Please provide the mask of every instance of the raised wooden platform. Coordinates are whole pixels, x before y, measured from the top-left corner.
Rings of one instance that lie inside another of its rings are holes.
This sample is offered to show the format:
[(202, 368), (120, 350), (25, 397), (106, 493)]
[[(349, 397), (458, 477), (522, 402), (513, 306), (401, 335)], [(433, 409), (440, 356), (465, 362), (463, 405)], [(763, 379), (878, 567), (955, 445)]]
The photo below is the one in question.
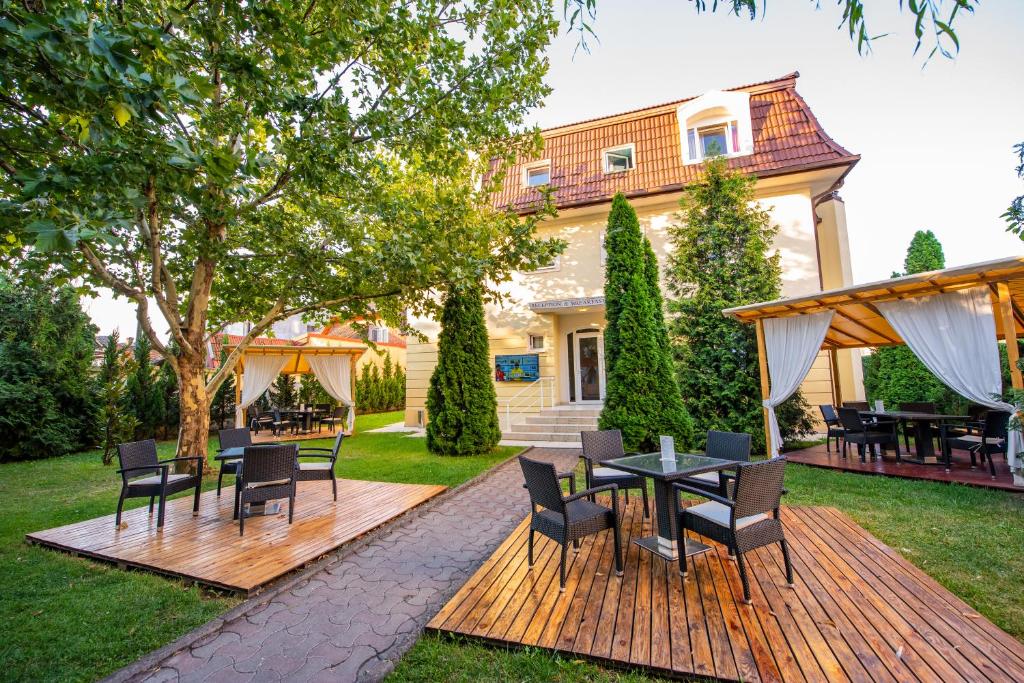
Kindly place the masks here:
[(1005, 459), (1002, 455), (995, 456), (997, 479), (992, 479), (987, 462), (983, 465), (979, 463), (975, 469), (970, 469), (970, 457), (966, 451), (954, 450), (951, 472), (946, 473), (942, 464), (918, 464), (906, 462), (896, 463), (894, 455), (888, 454), (883, 458), (862, 462), (852, 446), (846, 459), (834, 448), (829, 453), (824, 445), (785, 453), (787, 461), (817, 467), (867, 474), (950, 483), (958, 483), (978, 487), (1019, 492), (1024, 493), (1024, 488), (1013, 485), (1013, 478)]
[(219, 498), (214, 491), (202, 493), (198, 518), (191, 515), (192, 495), (169, 501), (163, 532), (156, 531), (156, 515), (150, 516), (146, 506), (124, 512), (121, 529), (115, 528), (114, 514), (27, 535), (29, 542), (93, 558), (191, 580), (214, 587), (247, 594), (358, 537), (446, 490), (445, 486), (338, 480), (338, 502), (332, 500), (330, 482), (299, 482), (293, 524), (287, 524), (287, 501), (282, 501), (282, 512), (273, 516), (257, 516), (247, 519), (244, 538), (239, 536), (237, 522), (232, 520), (233, 487), (225, 487)]
[[(737, 567), (721, 547), (701, 556), (683, 584), (675, 564), (667, 564), (629, 542), (623, 579), (614, 577), (610, 532), (589, 538), (572, 561), (565, 594), (558, 591), (558, 545), (545, 539), (538, 544), (537, 564), (528, 572), (526, 557), (527, 519), (429, 623), (428, 629), (462, 635), (505, 646), (534, 646), (563, 652), (613, 666), (643, 668), (662, 675), (685, 677), (696, 675), (732, 681), (1024, 681), (1024, 646), (833, 508), (786, 508), (784, 518), (796, 574), (796, 588), (787, 587), (778, 548), (749, 552), (753, 605), (744, 605)], [(642, 520), (639, 503), (628, 506), (623, 525), (624, 538), (650, 532), (650, 520)]]

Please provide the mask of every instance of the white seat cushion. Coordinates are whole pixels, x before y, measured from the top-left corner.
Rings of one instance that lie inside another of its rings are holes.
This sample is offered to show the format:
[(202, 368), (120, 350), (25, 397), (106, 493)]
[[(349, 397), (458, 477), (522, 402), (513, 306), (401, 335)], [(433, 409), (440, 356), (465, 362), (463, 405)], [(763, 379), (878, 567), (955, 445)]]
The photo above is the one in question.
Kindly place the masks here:
[[(980, 445), (982, 442), (982, 437), (978, 435), (965, 435), (961, 436), (955, 437), (957, 441), (975, 443)], [(986, 440), (988, 445), (1001, 445), (1004, 440), (990, 437)]]
[(720, 484), (720, 479), (719, 472), (709, 472), (692, 475), (690, 478), (699, 480), (717, 485)]
[(328, 462), (300, 462), (299, 469), (308, 471), (317, 470), (330, 470), (332, 467), (332, 463)]
[[(161, 485), (161, 475), (154, 475), (147, 477), (130, 481), (129, 485), (133, 486), (138, 485)], [(169, 474), (167, 479), (168, 483), (192, 477), (194, 475), (186, 474)]]
[(638, 476), (621, 470), (605, 467), (598, 467), (593, 470), (593, 476), (596, 478), (622, 478)]
[(252, 489), (257, 488), (275, 486), (284, 485), (289, 483), (291, 481), (288, 479), (282, 479), (273, 481), (245, 483), (246, 488)]
[[(730, 508), (720, 503), (713, 501), (708, 502), (686, 508), (687, 512), (701, 517), (707, 520), (724, 527), (729, 527), (730, 521)], [(768, 519), (768, 515), (764, 513), (745, 517), (737, 519), (736, 528), (739, 529), (750, 525), (761, 520)]]

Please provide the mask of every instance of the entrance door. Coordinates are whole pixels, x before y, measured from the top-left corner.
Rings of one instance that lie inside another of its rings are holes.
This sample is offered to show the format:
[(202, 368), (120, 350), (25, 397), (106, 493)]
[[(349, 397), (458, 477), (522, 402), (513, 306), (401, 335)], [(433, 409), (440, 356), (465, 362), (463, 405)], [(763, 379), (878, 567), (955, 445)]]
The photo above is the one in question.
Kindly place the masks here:
[(596, 332), (582, 332), (575, 335), (575, 393), (579, 402), (598, 402), (604, 399), (605, 392), (605, 382), (603, 360), (603, 346), (600, 333)]

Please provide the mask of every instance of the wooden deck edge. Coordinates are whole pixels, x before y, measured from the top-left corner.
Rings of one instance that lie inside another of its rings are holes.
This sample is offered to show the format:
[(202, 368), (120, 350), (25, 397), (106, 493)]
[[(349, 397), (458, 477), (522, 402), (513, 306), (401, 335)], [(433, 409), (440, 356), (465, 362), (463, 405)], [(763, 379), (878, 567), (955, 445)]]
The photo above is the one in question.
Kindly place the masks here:
[(993, 491), (998, 491), (1017, 494), (1024, 494), (1024, 487), (1006, 487), (989, 485), (983, 482), (967, 481), (956, 481), (908, 476), (872, 470), (847, 469), (823, 463), (805, 461), (792, 459), (787, 456), (787, 463), (848, 474), (886, 477), (928, 483), (947, 485), (959, 485)]
[(255, 608), (266, 604), (279, 595), (308, 580), (314, 575), (337, 564), (343, 560), (342, 556), (357, 552), (385, 534), (392, 524), (412, 519), (412, 515), (422, 515), (449, 498), (477, 485), (491, 474), (496, 469), (531, 448), (527, 447), (514, 453), (467, 481), (446, 490), (392, 518), (380, 526), (337, 547), (329, 553), (299, 569), (292, 570), (292, 575), (285, 575), (263, 587), (262, 591), (247, 598), (237, 606), (184, 634), (175, 640), (100, 679), (100, 683), (123, 683), (141, 674), (154, 669), (164, 660), (177, 653), (191, 647), (199, 641), (220, 629), (223, 625), (237, 619)]

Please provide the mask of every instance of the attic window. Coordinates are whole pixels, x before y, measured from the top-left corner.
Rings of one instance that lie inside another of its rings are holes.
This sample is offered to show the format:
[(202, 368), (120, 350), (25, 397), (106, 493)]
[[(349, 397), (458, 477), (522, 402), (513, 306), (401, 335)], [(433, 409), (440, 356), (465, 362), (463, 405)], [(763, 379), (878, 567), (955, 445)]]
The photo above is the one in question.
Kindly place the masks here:
[(736, 121), (729, 121), (722, 124), (691, 128), (688, 132), (688, 156), (690, 161), (700, 161), (711, 157), (736, 154), (740, 152), (738, 125)]
[(608, 174), (622, 172), (632, 170), (635, 166), (635, 145), (632, 143), (622, 146), (605, 150), (603, 154), (603, 160), (604, 172)]
[(368, 340), (372, 342), (386, 344), (389, 340), (389, 328), (380, 326), (373, 326), (368, 329)]
[(523, 186), (528, 188), (548, 185), (550, 181), (550, 160), (531, 164), (525, 167), (523, 173)]
[(750, 154), (754, 151), (754, 144), (749, 101), (749, 93), (712, 91), (681, 106), (677, 113), (683, 145), (682, 154), (684, 162), (688, 164), (699, 163), (713, 156), (736, 156)]

